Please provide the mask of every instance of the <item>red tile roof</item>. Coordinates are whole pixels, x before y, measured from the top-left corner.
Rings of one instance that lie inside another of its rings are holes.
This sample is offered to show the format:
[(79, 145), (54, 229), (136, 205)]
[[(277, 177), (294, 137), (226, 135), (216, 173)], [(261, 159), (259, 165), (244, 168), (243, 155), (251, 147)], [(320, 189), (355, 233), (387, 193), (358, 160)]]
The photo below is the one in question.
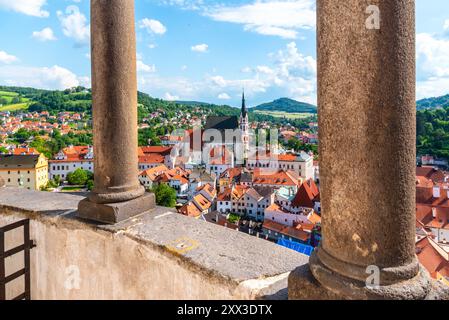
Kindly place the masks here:
[(49, 162), (68, 162), (89, 161), (93, 161), (93, 159), (86, 159), (86, 157), (89, 152), (89, 146), (70, 146), (63, 149), (62, 148), (62, 153), (65, 155), (66, 159), (64, 160), (52, 160)]
[(289, 186), (298, 186), (301, 181), (295, 172), (291, 171), (287, 171), (281, 170), (272, 172), (268, 172), (264, 170), (256, 169), (254, 171), (253, 184), (264, 185)]
[(141, 156), (151, 154), (160, 154), (161, 156), (165, 156), (170, 155), (171, 151), (172, 151), (173, 147), (153, 146), (146, 146), (142, 147), (139, 147), (138, 150), (138, 155)]
[(309, 180), (304, 182), (299, 189), (292, 203), (293, 207), (297, 207), (314, 208), (315, 203), (319, 198), (319, 192), (317, 187), (315, 183), (312, 179)]
[(146, 154), (146, 155), (138, 157), (138, 161), (139, 163), (150, 164), (157, 164), (155, 163), (163, 164), (165, 161), (165, 157), (159, 154)]
[(426, 237), (417, 242), (416, 247), (417, 255), (420, 262), (429, 272), (433, 278), (437, 279), (437, 274), (447, 277), (449, 277), (449, 261), (438, 252), (435, 248), (432, 244), (430, 239)]

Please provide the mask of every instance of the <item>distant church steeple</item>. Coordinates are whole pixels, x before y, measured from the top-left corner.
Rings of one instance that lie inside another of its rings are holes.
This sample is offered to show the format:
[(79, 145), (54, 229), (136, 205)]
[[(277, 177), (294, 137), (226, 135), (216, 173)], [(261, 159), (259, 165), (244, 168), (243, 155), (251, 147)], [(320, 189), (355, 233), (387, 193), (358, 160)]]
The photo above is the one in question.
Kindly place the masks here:
[(242, 103), (240, 119), (240, 127), (242, 139), (243, 147), (244, 165), (246, 165), (246, 161), (248, 157), (249, 147), (249, 119), (247, 110), (246, 105), (245, 94), (243, 90), (242, 99)]
[(246, 106), (245, 94), (243, 90), (242, 99), (241, 115), (244, 119), (247, 115), (247, 111)]

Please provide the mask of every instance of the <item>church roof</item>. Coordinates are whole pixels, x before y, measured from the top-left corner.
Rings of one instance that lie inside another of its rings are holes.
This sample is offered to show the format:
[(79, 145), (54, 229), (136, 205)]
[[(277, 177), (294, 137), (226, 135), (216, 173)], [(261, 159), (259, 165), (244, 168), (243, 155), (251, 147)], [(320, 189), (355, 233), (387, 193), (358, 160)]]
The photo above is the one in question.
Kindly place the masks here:
[(239, 128), (239, 124), (238, 117), (234, 116), (209, 116), (207, 119), (206, 125), (205, 126), (205, 130), (211, 129), (222, 130), (234, 130)]

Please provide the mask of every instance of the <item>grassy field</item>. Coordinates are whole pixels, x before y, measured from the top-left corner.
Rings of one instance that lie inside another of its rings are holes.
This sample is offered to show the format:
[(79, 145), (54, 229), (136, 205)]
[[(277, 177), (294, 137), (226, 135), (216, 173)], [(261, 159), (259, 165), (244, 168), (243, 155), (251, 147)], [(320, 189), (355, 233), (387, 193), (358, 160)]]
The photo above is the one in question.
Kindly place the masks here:
[(24, 110), (28, 109), (29, 103), (20, 103), (18, 104), (8, 105), (0, 107), (0, 112), (10, 111), (11, 112), (13, 111)]
[(14, 97), (16, 97), (20, 94), (14, 92), (0, 91), (0, 99), (4, 99), (8, 102), (6, 105), (0, 106), (0, 111), (10, 111), (25, 110), (28, 108), (29, 104), (29, 99), (23, 97), (21, 103), (11, 104)]
[(255, 113), (271, 116), (279, 118), (296, 119), (302, 119), (310, 117), (315, 115), (316, 114), (308, 113), (291, 113), (275, 111), (255, 111)]
[(0, 92), (0, 97), (2, 96), (11, 97), (18, 96), (18, 93), (13, 92), (1, 91)]

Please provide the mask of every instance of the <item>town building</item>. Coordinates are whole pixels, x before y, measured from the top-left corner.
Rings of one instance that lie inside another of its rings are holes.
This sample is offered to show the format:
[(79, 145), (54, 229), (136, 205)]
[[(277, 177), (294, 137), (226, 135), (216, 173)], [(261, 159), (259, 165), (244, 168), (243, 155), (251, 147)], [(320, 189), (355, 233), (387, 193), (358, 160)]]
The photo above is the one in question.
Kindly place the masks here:
[(274, 189), (286, 188), (290, 189), (292, 193), (297, 193), (298, 189), (301, 184), (302, 180), (296, 173), (292, 171), (276, 170), (262, 170), (257, 168), (253, 172), (253, 186), (262, 186), (276, 188)]
[(150, 146), (138, 147), (138, 166), (140, 171), (142, 171), (163, 165), (170, 169), (174, 169), (176, 162), (176, 157), (172, 151), (173, 147)]
[(54, 159), (49, 161), (49, 175), (51, 180), (58, 176), (62, 179), (65, 180), (68, 174), (78, 169), (88, 170), (86, 171), (94, 172), (94, 161), (93, 146), (70, 146), (63, 149), (55, 155)]
[(274, 170), (287, 170), (295, 172), (300, 177), (305, 180), (312, 179), (315, 177), (314, 164), (313, 160), (313, 155), (304, 152), (296, 153), (274, 154), (268, 151), (265, 155), (257, 153), (256, 155), (252, 156), (248, 159), (247, 166), (248, 169), (253, 170), (260, 168)]
[(20, 150), (16, 150), (10, 154), (4, 154), (0, 155), (0, 176), (5, 182), (6, 186), (23, 188), (31, 190), (40, 190), (48, 184), (48, 161), (44, 155), (34, 151), (32, 152), (28, 149), (25, 153)]
[(142, 185), (148, 190), (150, 190), (154, 187), (158, 177), (169, 170), (165, 165), (159, 165), (161, 166), (153, 167), (153, 168), (142, 171), (139, 175), (139, 180)]

